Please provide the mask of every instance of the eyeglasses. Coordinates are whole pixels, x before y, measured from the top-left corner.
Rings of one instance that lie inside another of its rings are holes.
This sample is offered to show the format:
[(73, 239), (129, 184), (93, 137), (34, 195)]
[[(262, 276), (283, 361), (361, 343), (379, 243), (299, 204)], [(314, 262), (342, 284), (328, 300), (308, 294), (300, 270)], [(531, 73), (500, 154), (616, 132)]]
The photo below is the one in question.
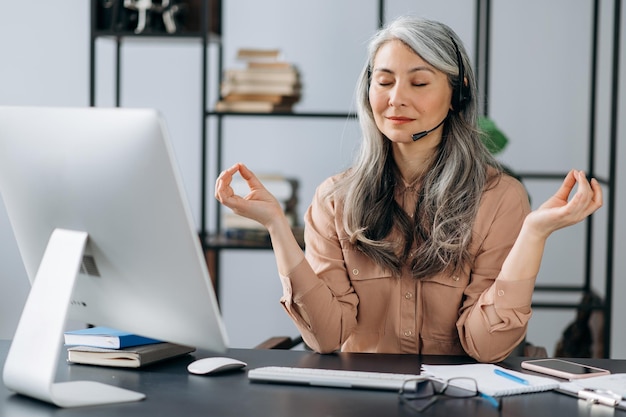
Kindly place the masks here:
[(459, 377), (442, 381), (430, 379), (409, 379), (405, 381), (399, 391), (399, 399), (400, 403), (417, 412), (422, 412), (435, 403), (438, 399), (443, 397), (450, 398), (467, 398), (478, 397), (483, 398), (499, 410), (503, 408), (500, 400), (496, 398), (480, 392), (478, 389), (477, 383), (473, 378)]

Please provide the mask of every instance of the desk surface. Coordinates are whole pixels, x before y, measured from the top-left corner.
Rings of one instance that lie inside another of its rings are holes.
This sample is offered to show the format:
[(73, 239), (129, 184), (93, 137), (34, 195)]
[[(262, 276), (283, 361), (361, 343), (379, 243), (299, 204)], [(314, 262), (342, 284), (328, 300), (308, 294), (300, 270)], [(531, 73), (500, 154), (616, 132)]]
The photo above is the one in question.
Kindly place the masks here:
[[(206, 352), (198, 351), (193, 354), (137, 370), (65, 364), (64, 358), (60, 358), (57, 380), (94, 380), (146, 393), (147, 398), (141, 402), (70, 409), (63, 409), (11, 393), (3, 384), (0, 390), (0, 413), (3, 417), (124, 416), (142, 417), (177, 416), (228, 416), (239, 417), (250, 416), (297, 417), (320, 416), (326, 417), (417, 416), (399, 404), (396, 393), (375, 391), (252, 383), (248, 382), (246, 371), (238, 371), (217, 376), (198, 376), (189, 374), (185, 367), (193, 360), (210, 355)], [(321, 355), (306, 351), (231, 349), (227, 355), (248, 362), (248, 369), (271, 365), (411, 373), (419, 373), (421, 363), (444, 364), (469, 362), (466, 358), (429, 356), (366, 354), (341, 354)], [(601, 405), (590, 405), (574, 398), (553, 392), (504, 397), (501, 416), (557, 416), (626, 415), (623, 411), (611, 409)], [(476, 399), (455, 400), (437, 402), (422, 415), (433, 416), (498, 416), (498, 412), (486, 403)], [(614, 372), (626, 372), (626, 361), (599, 359), (580, 360), (592, 365), (610, 369)], [(0, 340), (0, 360), (3, 365), (10, 342)], [(518, 369), (521, 358), (513, 358), (504, 362), (503, 366)]]

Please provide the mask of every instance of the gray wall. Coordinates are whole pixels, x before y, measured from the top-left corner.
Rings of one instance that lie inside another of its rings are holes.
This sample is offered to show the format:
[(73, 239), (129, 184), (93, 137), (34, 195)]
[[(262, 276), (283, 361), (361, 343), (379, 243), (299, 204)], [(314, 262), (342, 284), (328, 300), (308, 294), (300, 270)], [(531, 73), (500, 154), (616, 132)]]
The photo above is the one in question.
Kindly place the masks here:
[[(492, 49), (489, 112), (511, 140), (501, 159), (515, 170), (565, 172), (572, 167), (586, 169), (590, 60), (591, 0), (543, 0), (493, 1)], [(226, 66), (235, 66), (234, 54), (238, 47), (279, 47), (302, 71), (305, 92), (298, 111), (344, 111), (352, 109), (355, 79), (363, 61), (365, 44), (377, 26), (376, 0), (320, 0), (304, 4), (285, 0), (224, 0), (224, 56)], [(36, 2), (37, 12), (31, 2), (8, 2), (0, 15), (0, 105), (86, 106), (88, 102), (88, 1)], [(200, 88), (200, 43), (189, 41), (127, 41), (123, 49), (123, 105), (155, 107), (165, 114), (196, 221), (199, 217)], [(239, 117), (225, 120), (224, 165), (242, 161), (258, 172), (275, 172), (300, 178), (300, 213), (304, 211), (318, 183), (347, 166), (358, 139), (358, 129), (354, 121)], [(296, 334), (278, 302), (281, 292), (271, 252), (236, 251), (224, 251), (220, 293), (224, 316), (233, 347), (250, 347), (273, 334)], [(0, 205), (0, 338), (12, 338), (29, 286), (4, 208)], [(561, 231), (550, 238), (538, 282), (542, 284), (582, 283), (584, 227), (578, 226)], [(462, 0), (430, 1), (388, 0), (387, 18), (410, 13), (441, 20), (454, 27), (474, 56), (474, 3)], [(610, 84), (610, 64), (612, 11), (610, 1), (602, 1), (603, 22), (598, 112), (598, 175), (607, 176), (608, 94), (615, 87)], [(626, 227), (621, 218), (616, 218), (614, 309), (612, 357), (626, 358), (626, 338), (618, 318), (626, 313), (619, 294), (625, 294), (623, 244)], [(530, 324), (528, 340), (552, 350), (562, 330), (574, 316), (573, 310), (536, 310)], [(111, 40), (98, 40), (98, 106), (112, 106), (113, 48)], [(596, 214), (597, 231), (594, 235), (594, 288), (603, 294), (607, 208)], [(556, 190), (558, 182), (526, 181), (535, 207)], [(622, 167), (618, 167), (617, 212), (623, 211), (626, 199)], [(215, 168), (211, 166), (208, 193), (211, 197)], [(558, 300), (577, 301), (577, 295), (557, 296)], [(619, 133), (620, 146), (626, 136), (622, 122)], [(621, 80), (620, 97), (624, 97), (625, 81)], [(618, 161), (626, 152), (618, 146)], [(209, 214), (216, 208), (211, 198)], [(622, 35), (622, 57), (626, 45)], [(537, 300), (547, 299), (540, 292)]]

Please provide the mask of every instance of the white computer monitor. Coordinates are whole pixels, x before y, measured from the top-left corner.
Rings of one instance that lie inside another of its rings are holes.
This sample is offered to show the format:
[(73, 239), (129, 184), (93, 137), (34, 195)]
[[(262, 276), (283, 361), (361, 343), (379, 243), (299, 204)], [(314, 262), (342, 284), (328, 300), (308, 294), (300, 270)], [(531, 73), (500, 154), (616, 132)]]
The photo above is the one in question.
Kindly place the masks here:
[(107, 326), (162, 340), (222, 352), (229, 345), (199, 239), (163, 120), (157, 111), (150, 109), (23, 107), (0, 107), (0, 190), (28, 276), (32, 286), (6, 361), (3, 374), (5, 385), (14, 391), (65, 407), (142, 399), (141, 394), (81, 381), (84, 385), (54, 382), (66, 319)]

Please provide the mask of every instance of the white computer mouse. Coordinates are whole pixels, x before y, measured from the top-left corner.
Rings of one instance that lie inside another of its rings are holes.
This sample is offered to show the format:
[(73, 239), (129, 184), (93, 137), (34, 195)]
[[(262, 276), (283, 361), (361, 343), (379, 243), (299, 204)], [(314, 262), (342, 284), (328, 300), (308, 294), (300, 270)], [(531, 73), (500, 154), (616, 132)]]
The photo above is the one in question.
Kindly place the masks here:
[(248, 364), (244, 362), (233, 358), (223, 357), (208, 357), (206, 358), (199, 359), (189, 364), (187, 368), (190, 373), (202, 375), (214, 374), (227, 371), (241, 369)]

